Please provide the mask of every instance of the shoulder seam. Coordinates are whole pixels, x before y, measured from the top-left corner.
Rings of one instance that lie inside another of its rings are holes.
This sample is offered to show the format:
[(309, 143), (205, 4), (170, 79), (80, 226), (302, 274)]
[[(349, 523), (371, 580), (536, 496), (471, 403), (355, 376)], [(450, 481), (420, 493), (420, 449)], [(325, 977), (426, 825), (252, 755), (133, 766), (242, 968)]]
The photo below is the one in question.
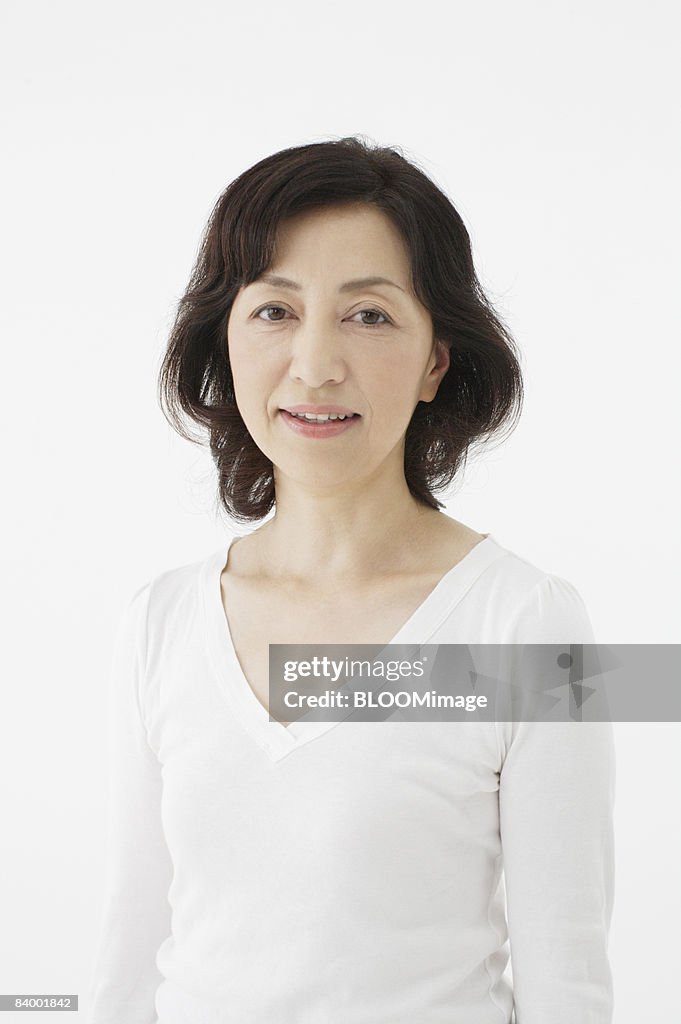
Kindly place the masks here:
[(149, 611), (152, 588), (152, 581), (148, 585), (148, 590), (145, 609), (144, 620), (143, 643), (143, 667), (139, 685), (140, 689), (139, 696), (141, 713), (143, 725), (148, 738), (148, 726), (144, 712), (144, 704), (142, 700), (142, 695), (141, 688), (144, 684), (144, 692), (146, 695), (147, 689), (148, 655), (148, 633)]
[(142, 686), (146, 683), (148, 660), (148, 624), (150, 596), (153, 581), (148, 581), (136, 590), (130, 601), (131, 605), (138, 597), (144, 601), (143, 613), (141, 625), (141, 635), (139, 639), (141, 646), (141, 669), (135, 687), (135, 696), (139, 720), (145, 734), (145, 738), (148, 744), (148, 728), (144, 712), (144, 703), (142, 697)]
[(553, 574), (545, 572), (541, 579), (537, 580), (531, 587), (525, 596), (520, 602), (515, 610), (515, 614), (512, 621), (512, 626), (521, 616), (523, 611), (537, 589), (545, 583)]

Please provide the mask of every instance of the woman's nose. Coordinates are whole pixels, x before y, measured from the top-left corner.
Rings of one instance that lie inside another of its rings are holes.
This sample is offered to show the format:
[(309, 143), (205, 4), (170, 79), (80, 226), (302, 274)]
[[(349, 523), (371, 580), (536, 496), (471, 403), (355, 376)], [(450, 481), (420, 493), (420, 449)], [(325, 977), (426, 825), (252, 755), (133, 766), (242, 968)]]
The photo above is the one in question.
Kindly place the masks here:
[(299, 324), (291, 334), (291, 345), (289, 367), (291, 375), (304, 380), (312, 386), (318, 386), (329, 380), (341, 380), (345, 373), (344, 363), (345, 357), (339, 328), (329, 325), (328, 321), (322, 322), (321, 317)]

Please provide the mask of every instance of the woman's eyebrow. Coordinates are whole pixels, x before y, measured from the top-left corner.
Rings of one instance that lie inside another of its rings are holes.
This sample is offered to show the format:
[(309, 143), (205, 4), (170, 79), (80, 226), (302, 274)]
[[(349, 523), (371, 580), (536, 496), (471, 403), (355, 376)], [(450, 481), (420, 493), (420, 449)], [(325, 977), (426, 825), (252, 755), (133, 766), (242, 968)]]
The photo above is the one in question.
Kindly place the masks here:
[[(348, 281), (338, 287), (338, 292), (346, 292), (381, 284), (386, 284), (394, 287), (401, 291), (405, 291), (400, 286), (386, 278), (379, 276), (366, 276), (368, 277), (359, 278)], [(299, 291), (302, 290), (302, 285), (287, 278), (277, 275), (269, 273), (265, 273), (253, 283), (266, 283), (277, 287), (288, 288)]]

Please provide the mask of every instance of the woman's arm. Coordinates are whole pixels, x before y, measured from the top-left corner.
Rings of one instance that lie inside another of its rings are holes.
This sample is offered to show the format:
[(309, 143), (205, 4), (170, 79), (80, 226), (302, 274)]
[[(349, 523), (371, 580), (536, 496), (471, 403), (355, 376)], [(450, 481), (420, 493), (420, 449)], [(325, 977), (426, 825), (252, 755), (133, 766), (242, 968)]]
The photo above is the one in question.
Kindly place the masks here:
[(104, 914), (90, 991), (90, 1024), (154, 1024), (157, 1018), (154, 1006), (155, 991), (163, 979), (154, 961), (159, 947), (170, 932), (170, 909), (166, 895), (172, 878), (172, 867), (161, 824), (162, 779), (160, 763), (148, 743), (142, 709), (146, 651), (146, 621), (151, 584), (146, 584), (133, 595), (118, 627), (109, 674), (108, 707), (109, 810)]
[[(612, 981), (607, 949), (614, 896), (614, 835), (615, 757), (613, 728), (611, 722), (538, 722), (501, 723), (503, 761), (500, 776), (500, 826), (503, 850), (516, 1024), (611, 1024), (613, 1011)], [(595, 643), (587, 612), (575, 588), (561, 577), (549, 577), (540, 583), (521, 610), (511, 643)]]

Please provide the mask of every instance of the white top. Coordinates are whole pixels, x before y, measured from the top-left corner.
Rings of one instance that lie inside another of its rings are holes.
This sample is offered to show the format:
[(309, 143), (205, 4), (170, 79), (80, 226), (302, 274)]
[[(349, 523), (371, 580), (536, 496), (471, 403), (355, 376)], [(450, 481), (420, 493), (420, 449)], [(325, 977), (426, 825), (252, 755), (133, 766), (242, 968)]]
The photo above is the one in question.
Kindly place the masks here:
[[(517, 1024), (611, 1024), (613, 999), (607, 940), (613, 904), (614, 736), (610, 722), (294, 721), (288, 728), (271, 719), (245, 680), (235, 653), (221, 601), (219, 577), (228, 557), (224, 546), (205, 559), (161, 573), (135, 592), (120, 623), (110, 675), (110, 824), (104, 918), (90, 995), (90, 1024), (508, 1024), (515, 1009)], [(547, 573), (506, 549), (488, 533), (440, 582), (390, 642), (410, 644), (596, 643), (582, 598), (568, 580)]]

